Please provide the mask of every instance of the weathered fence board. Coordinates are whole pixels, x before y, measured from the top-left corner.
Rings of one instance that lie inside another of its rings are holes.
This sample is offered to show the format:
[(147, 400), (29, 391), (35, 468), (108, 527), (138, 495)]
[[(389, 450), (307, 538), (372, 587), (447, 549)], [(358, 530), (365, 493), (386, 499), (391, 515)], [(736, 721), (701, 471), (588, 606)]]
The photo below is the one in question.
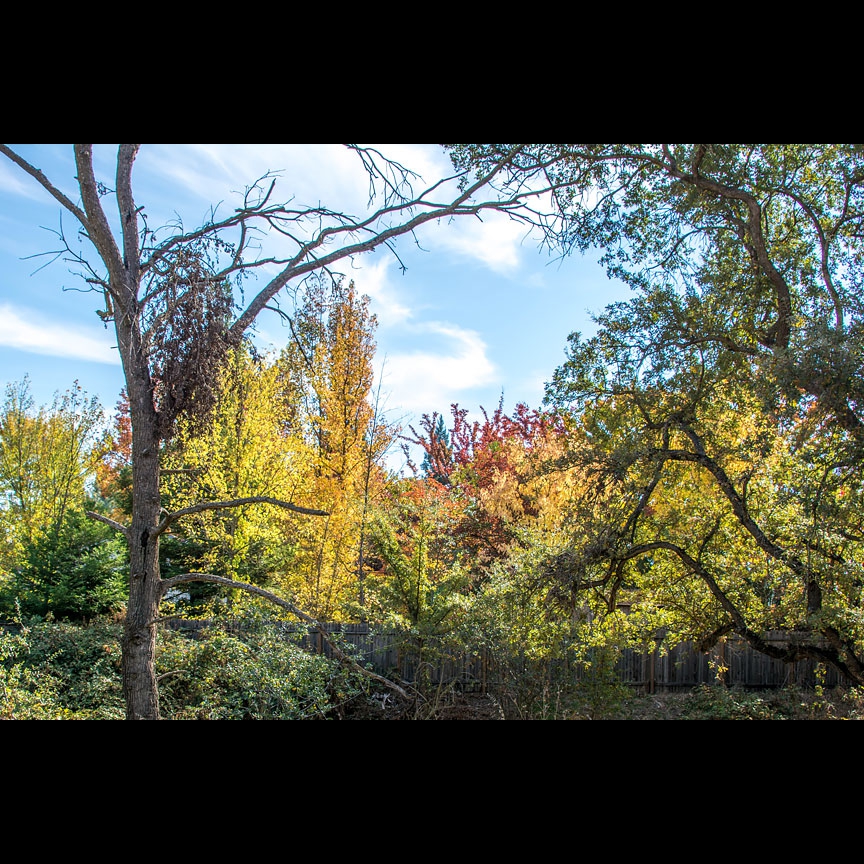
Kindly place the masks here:
[[(642, 651), (625, 649), (614, 664), (614, 676), (627, 685), (650, 692), (676, 691), (721, 681), (728, 686), (763, 688), (790, 686), (812, 687), (820, 683), (828, 687), (850, 684), (830, 668), (820, 670), (815, 661), (808, 660), (787, 664), (756, 652), (740, 639), (727, 638), (709, 653), (698, 652), (691, 643), (683, 643), (663, 651), (656, 648)], [(458, 684), (467, 689), (485, 690), (515, 671), (529, 669), (515, 658), (502, 662), (485, 651), (474, 651), (428, 640), (422, 646), (397, 633), (376, 631), (365, 624), (328, 624), (323, 628), (362, 665), (368, 665), (379, 674), (396, 677), (407, 683)], [(331, 648), (319, 632), (302, 626), (281, 622), (274, 625), (307, 650), (332, 656)], [(533, 669), (532, 674), (581, 680), (593, 673), (582, 666), (561, 662), (548, 663), (544, 671)], [(163, 625), (190, 633), (215, 625), (210, 621), (175, 621)], [(226, 621), (217, 625), (229, 630), (240, 630), (244, 625)]]

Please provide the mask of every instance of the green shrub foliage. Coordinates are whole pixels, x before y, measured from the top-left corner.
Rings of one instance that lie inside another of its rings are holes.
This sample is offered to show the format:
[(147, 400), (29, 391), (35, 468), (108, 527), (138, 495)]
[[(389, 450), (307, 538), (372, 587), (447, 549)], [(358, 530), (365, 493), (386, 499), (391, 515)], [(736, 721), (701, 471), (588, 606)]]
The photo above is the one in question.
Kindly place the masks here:
[(80, 509), (68, 512), (58, 530), (42, 533), (25, 542), (18, 564), (0, 589), (0, 614), (10, 618), (16, 609), (28, 616), (52, 616), (57, 619), (82, 620), (120, 610), (128, 593), (127, 556), (121, 538), (107, 526), (90, 520)]
[[(163, 719), (263, 719), (301, 720), (338, 718), (349, 703), (363, 694), (363, 681), (325, 656), (308, 654), (282, 634), (277, 624), (262, 625), (246, 622), (243, 631), (232, 634), (213, 627), (195, 638), (173, 631), (160, 631), (157, 668)], [(122, 624), (106, 616), (87, 625), (26, 619), (0, 633), (0, 719), (124, 719), (121, 670)]]

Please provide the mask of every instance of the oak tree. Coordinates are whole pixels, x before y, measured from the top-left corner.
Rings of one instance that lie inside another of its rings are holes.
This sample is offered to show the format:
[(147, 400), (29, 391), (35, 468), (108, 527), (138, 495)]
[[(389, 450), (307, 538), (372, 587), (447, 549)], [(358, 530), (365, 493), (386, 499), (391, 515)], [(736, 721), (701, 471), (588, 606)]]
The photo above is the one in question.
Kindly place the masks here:
[[(769, 656), (789, 662), (808, 658), (834, 667), (855, 684), (864, 683), (864, 631), (860, 625), (864, 571), (860, 466), (864, 451), (864, 322), (861, 302), (864, 211), (864, 147), (852, 144), (539, 144), (524, 148), (512, 169), (518, 176), (554, 161), (559, 219), (549, 224), (549, 240), (567, 251), (600, 247), (609, 273), (633, 286), (634, 299), (606, 308), (594, 337), (571, 336), (567, 359), (550, 384), (548, 397), (584, 426), (583, 468), (594, 477), (595, 499), (583, 505), (588, 527), (548, 569), (560, 599), (575, 604), (600, 596), (611, 615), (623, 598), (634, 603), (631, 621), (642, 617), (648, 631), (660, 623), (709, 647), (732, 632)], [(482, 168), (508, 145), (453, 145), (455, 164)]]

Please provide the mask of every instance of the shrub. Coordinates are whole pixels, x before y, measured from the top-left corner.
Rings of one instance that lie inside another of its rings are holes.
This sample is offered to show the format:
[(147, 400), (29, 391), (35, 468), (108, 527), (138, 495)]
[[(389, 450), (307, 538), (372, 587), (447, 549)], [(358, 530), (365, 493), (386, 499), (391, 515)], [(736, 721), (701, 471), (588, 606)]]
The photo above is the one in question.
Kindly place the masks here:
[(120, 610), (128, 593), (127, 582), (126, 552), (123, 543), (111, 529), (90, 519), (78, 510), (68, 513), (59, 530), (38, 535), (34, 540), (25, 544), (19, 561), (0, 592), (0, 611), (11, 617), (17, 608), (26, 615), (43, 617), (50, 614), (56, 619), (83, 620)]
[[(346, 704), (361, 694), (364, 683), (357, 675), (346, 673), (337, 661), (308, 653), (285, 638), (276, 625), (253, 625), (246, 631), (231, 634), (213, 627), (195, 639), (170, 631), (159, 631), (156, 659), (163, 719), (319, 719), (338, 716)], [(105, 617), (85, 625), (32, 619), (20, 623), (18, 632), (0, 632), (0, 719), (123, 719), (126, 711), (122, 693), (121, 650), (122, 623)]]
[(112, 619), (101, 619), (87, 626), (63, 622), (32, 620), (21, 622), (18, 634), (5, 634), (0, 662), (8, 681), (15, 683), (17, 709), (12, 712), (17, 719), (26, 719), (20, 715), (28, 704), (30, 713), (41, 711), (46, 715), (43, 719), (71, 719), (121, 719), (125, 716), (120, 669), (120, 647), (121, 625)]
[(104, 621), (87, 627), (48, 621), (32, 620), (28, 622), (19, 622), (17, 632), (3, 630), (0, 634), (0, 715), (5, 719), (119, 719), (124, 716), (119, 669), (120, 646), (119, 641), (120, 629), (116, 623)]
[(250, 629), (231, 634), (217, 628), (205, 629), (196, 640), (172, 631), (161, 632), (157, 664), (162, 716), (171, 719), (208, 719), (212, 720), (263, 719), (299, 720), (324, 719), (338, 714), (340, 706), (361, 693), (361, 682), (352, 675), (346, 674), (338, 663), (323, 656), (310, 654), (289, 640), (273, 625), (252, 625)]

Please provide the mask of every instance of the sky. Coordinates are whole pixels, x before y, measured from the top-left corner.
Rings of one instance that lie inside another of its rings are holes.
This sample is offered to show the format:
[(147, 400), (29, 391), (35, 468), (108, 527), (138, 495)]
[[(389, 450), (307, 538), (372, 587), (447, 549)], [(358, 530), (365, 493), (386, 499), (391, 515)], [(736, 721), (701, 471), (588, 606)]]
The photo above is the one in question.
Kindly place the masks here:
[[(376, 366), (386, 419), (405, 428), (437, 410), (449, 420), (452, 402), (469, 411), (469, 420), (482, 418), (481, 407), (492, 413), (502, 398), (508, 414), (520, 402), (540, 408), (545, 384), (564, 361), (568, 334), (593, 332), (591, 313), (630, 295), (627, 287), (608, 279), (594, 256), (555, 257), (524, 226), (497, 213), (479, 220), (471, 216), (427, 224), (414, 237), (401, 237), (395, 244), (398, 257), (384, 247), (338, 266), (369, 299), (378, 320)], [(112, 412), (124, 382), (111, 326), (106, 329), (95, 311), (104, 305), (57, 251), (62, 230), (74, 251), (88, 252), (76, 239), (77, 223), (36, 181), (0, 153), (0, 388), (28, 377), (35, 402), (46, 405), (75, 382)], [(368, 212), (369, 181), (356, 154), (337, 144), (143, 144), (132, 171), (135, 198), (153, 228), (180, 219), (187, 230), (200, 224), (218, 204), (217, 214), (226, 215), (236, 205), (243, 190), (267, 171), (279, 171), (275, 197), (296, 205), (323, 206), (360, 216)], [(9, 146), (35, 166), (77, 204), (74, 155), (70, 144), (13, 144)], [(453, 173), (447, 154), (437, 144), (381, 144), (374, 147), (422, 176), (415, 188), (424, 188)], [(274, 313), (265, 312), (257, 319), (255, 339), (262, 347), (278, 350), (289, 340), (289, 331)], [(96, 176), (113, 188), (117, 145), (94, 145)], [(278, 240), (264, 241), (263, 252), (279, 250)]]

